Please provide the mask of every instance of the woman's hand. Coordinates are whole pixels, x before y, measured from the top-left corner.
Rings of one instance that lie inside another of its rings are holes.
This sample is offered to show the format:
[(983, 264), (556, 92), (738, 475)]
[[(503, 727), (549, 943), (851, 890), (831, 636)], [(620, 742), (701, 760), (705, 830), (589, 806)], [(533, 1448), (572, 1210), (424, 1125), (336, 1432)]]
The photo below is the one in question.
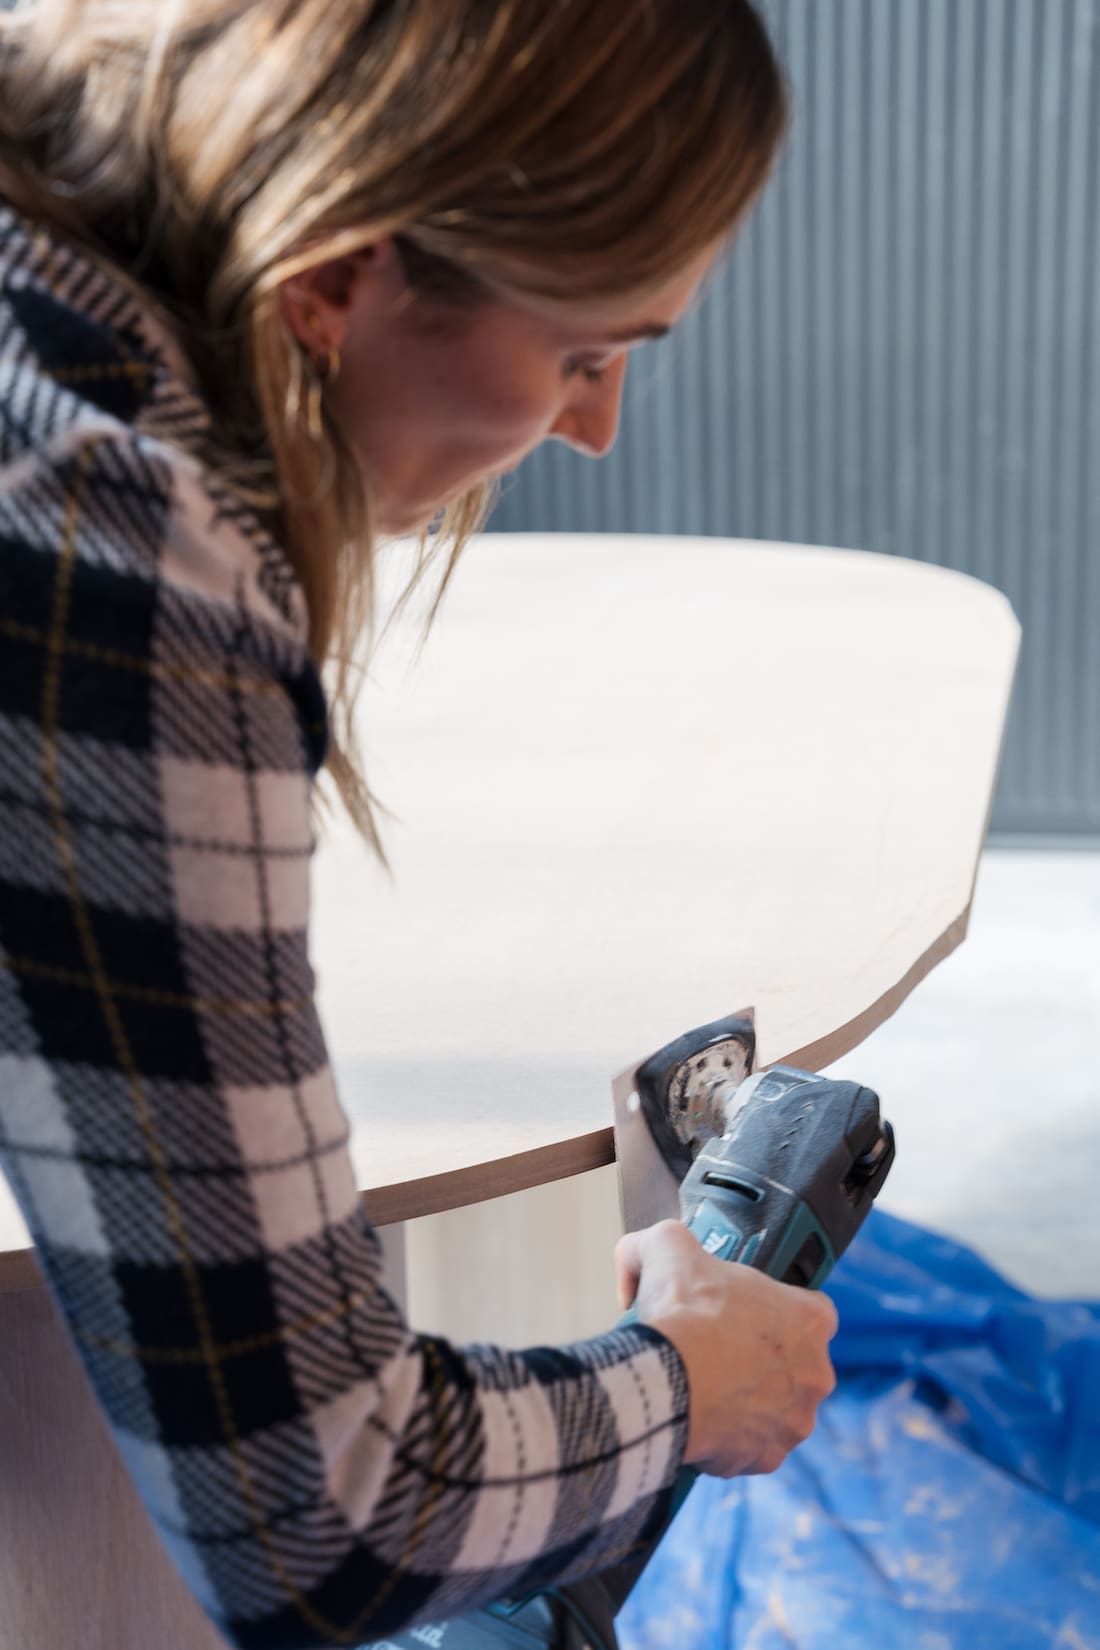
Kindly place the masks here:
[(819, 1403), (835, 1388), (835, 1377), (826, 1347), (837, 1329), (837, 1313), (831, 1301), (822, 1294), (778, 1283), (755, 1269), (710, 1257), (683, 1223), (669, 1220), (621, 1239), (614, 1253), (622, 1307), (635, 1306), (639, 1320), (659, 1330), (676, 1346), (686, 1367), (690, 1396), (689, 1427), (685, 1462), (719, 1477), (774, 1471), (813, 1428)]

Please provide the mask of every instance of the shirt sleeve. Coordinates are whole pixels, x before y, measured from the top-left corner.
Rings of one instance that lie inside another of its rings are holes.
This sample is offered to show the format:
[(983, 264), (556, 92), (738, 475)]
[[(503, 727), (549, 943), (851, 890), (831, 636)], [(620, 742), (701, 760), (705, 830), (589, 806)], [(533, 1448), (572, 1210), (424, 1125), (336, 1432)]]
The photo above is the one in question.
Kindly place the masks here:
[(687, 1379), (676, 1349), (654, 1330), (634, 1326), (565, 1348), (460, 1347), (411, 1330), (380, 1284), (381, 1253), (353, 1181), (346, 1120), (336, 1095), (315, 1007), (308, 948), (311, 783), (324, 753), (324, 697), (272, 554), (218, 505), (196, 466), (132, 432), (84, 430), (0, 493), (0, 1157), (48, 1281), (123, 1458), (174, 1563), (228, 1641), (249, 1648), (368, 1643), (553, 1578), (573, 1577), (633, 1554), (665, 1514), (687, 1433)]

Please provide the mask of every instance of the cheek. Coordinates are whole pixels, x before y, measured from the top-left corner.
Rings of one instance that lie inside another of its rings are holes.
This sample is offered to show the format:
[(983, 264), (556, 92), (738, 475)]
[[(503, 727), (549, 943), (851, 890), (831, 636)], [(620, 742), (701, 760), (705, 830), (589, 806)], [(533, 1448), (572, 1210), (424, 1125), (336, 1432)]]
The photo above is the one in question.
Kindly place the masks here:
[(553, 368), (538, 360), (526, 360), (502, 351), (461, 351), (451, 361), (440, 363), (435, 399), (438, 412), (444, 414), (458, 441), (469, 443), (482, 441), (519, 447), (539, 441), (556, 418), (561, 391)]
[(491, 314), (459, 335), (397, 326), (356, 339), (346, 355), (345, 371), (333, 389), (333, 410), (394, 521), (420, 520), (477, 482), (512, 469), (547, 437), (561, 413), (563, 386), (559, 353), (509, 320)]
[(360, 451), (391, 457), (394, 447), (428, 450), (446, 446), (461, 452), (489, 447), (494, 451), (534, 445), (546, 434), (558, 411), (560, 394), (554, 372), (538, 364), (513, 360), (496, 353), (455, 347), (427, 350), (423, 347), (383, 352), (370, 361), (351, 361), (334, 390), (333, 409)]

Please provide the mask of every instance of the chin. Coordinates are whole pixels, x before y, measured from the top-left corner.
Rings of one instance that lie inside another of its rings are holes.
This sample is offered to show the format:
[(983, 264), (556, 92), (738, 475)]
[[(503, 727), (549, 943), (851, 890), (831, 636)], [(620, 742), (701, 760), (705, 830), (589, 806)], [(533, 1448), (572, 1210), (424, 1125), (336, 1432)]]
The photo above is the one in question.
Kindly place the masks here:
[(392, 508), (377, 511), (376, 517), (377, 529), (381, 536), (389, 538), (411, 537), (425, 532), (437, 518), (445, 505)]
[(471, 482), (449, 497), (430, 506), (410, 507), (401, 511), (388, 511), (378, 517), (379, 531), (386, 537), (407, 537), (425, 532), (438, 522), (444, 511), (463, 497), (481, 482)]

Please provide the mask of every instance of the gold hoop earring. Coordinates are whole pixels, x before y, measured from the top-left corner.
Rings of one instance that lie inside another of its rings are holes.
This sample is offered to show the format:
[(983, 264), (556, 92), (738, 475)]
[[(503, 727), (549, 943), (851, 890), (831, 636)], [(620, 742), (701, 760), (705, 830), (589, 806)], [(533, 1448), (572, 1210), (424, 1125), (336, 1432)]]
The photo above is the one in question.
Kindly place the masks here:
[(314, 442), (319, 442), (323, 436), (323, 383), (317, 372), (312, 359), (307, 356), (303, 364), (303, 374), (305, 381), (305, 418), (307, 433)]
[(341, 357), (339, 348), (334, 344), (330, 343), (326, 346), (323, 355), (313, 357), (314, 369), (322, 384), (329, 384), (335, 381), (339, 374), (341, 366)]
[[(307, 350), (303, 372), (305, 379), (305, 425), (312, 441), (320, 441), (325, 433), (325, 384), (334, 384), (340, 370), (340, 352), (334, 343), (323, 343), (319, 351)], [(314, 333), (322, 331), (322, 320), (315, 310), (308, 310), (304, 323)]]
[(329, 344), (323, 355), (306, 355), (303, 364), (306, 391), (305, 400), (306, 424), (308, 433), (315, 442), (319, 442), (324, 436), (324, 393), (327, 386), (334, 382), (340, 371), (340, 352), (335, 345)]
[[(339, 348), (332, 342), (321, 339), (316, 350), (308, 349), (304, 352), (303, 373), (306, 391), (306, 424), (309, 435), (315, 441), (321, 441), (324, 432), (323, 411), (324, 388), (338, 377), (341, 364)], [(305, 323), (310, 332), (316, 334), (322, 331), (323, 324), (316, 311), (308, 311), (304, 317)]]

